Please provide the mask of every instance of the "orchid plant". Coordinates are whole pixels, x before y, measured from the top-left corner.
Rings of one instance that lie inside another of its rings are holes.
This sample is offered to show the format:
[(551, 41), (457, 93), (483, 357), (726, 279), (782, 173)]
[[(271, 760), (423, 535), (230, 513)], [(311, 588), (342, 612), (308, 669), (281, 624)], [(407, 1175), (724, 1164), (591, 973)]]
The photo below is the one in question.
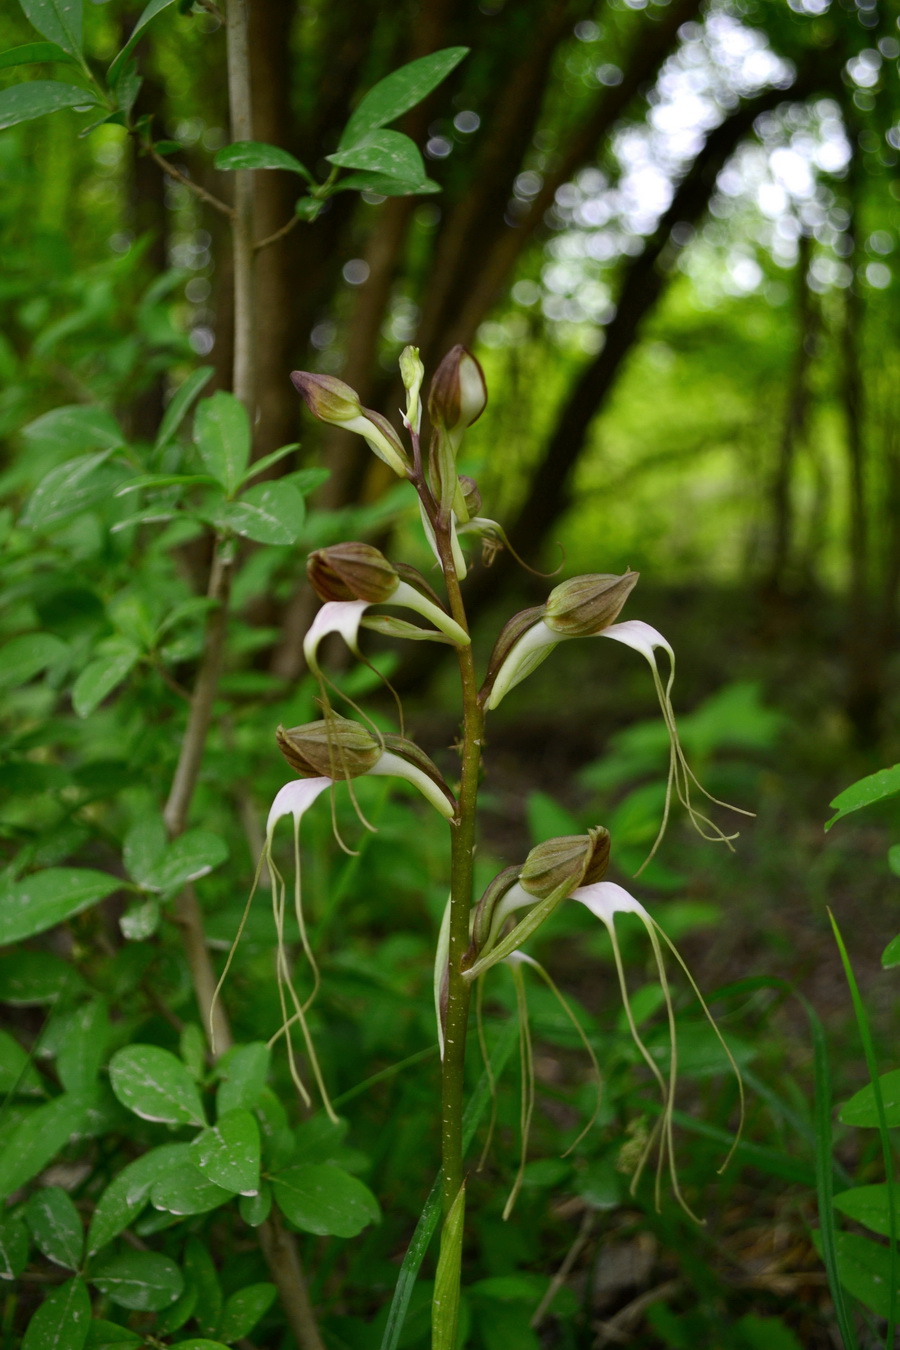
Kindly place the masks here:
[[(308, 577), (322, 605), (303, 643), (307, 664), (319, 682), (323, 717), (312, 724), (276, 731), (277, 745), (298, 777), (281, 787), (269, 812), (263, 863), (269, 870), (278, 943), (277, 970), (285, 1039), (295, 1084), (307, 1105), (311, 1099), (292, 1040), (299, 1032), (311, 1073), (328, 1114), (333, 1111), (307, 1023), (307, 1012), (320, 984), (304, 921), (301, 888), (300, 824), (303, 815), (324, 792), (368, 774), (405, 778), (448, 823), (450, 834), (450, 893), (436, 949), (434, 988), (438, 1039), (442, 1057), (441, 1188), (444, 1221), (433, 1314), (433, 1347), (455, 1347), (466, 1180), (463, 1155), (464, 1076), (472, 991), (492, 967), (504, 962), (516, 980), (523, 1050), (523, 1162), (534, 1087), (522, 970), (532, 967), (556, 990), (550, 978), (522, 948), (566, 899), (582, 904), (608, 928), (628, 1028), (660, 1091), (663, 1109), (636, 1169), (634, 1184), (655, 1144), (658, 1148), (657, 1193), (667, 1164), (675, 1193), (684, 1206), (673, 1158), (672, 1118), (677, 1068), (675, 1021), (663, 951), (673, 953), (714, 1028), (710, 1014), (680, 955), (642, 904), (618, 884), (604, 880), (610, 857), (610, 835), (601, 825), (582, 836), (551, 839), (532, 849), (522, 865), (504, 869), (472, 904), (477, 802), (486, 716), (563, 641), (579, 637), (608, 637), (639, 652), (650, 665), (671, 748), (665, 808), (652, 856), (664, 832), (674, 795), (703, 836), (731, 845), (732, 838), (695, 806), (696, 792), (704, 793), (688, 765), (679, 741), (671, 698), (675, 667), (673, 649), (659, 632), (639, 620), (618, 621), (639, 574), (579, 576), (554, 586), (544, 605), (515, 614), (500, 632), (482, 680), (477, 674), (463, 594), (467, 563), (460, 537), (480, 537), (488, 560), (506, 542), (501, 526), (484, 516), (476, 483), (457, 473), (457, 458), (465, 433), (485, 410), (487, 394), (483, 371), (472, 353), (456, 345), (434, 373), (427, 401), (430, 434), (427, 457), (421, 448), (423, 366), (416, 349), (407, 346), (399, 361), (406, 393), (405, 442), (386, 418), (362, 406), (355, 391), (336, 377), (296, 371), (291, 379), (315, 418), (362, 435), (375, 454), (416, 493), (424, 533), (443, 580), (441, 596), (415, 568), (391, 561), (367, 542), (347, 542), (315, 551), (308, 560)], [(324, 638), (337, 633), (357, 659), (364, 628), (400, 639), (435, 641), (452, 647), (459, 671), (462, 712), (459, 779), (452, 786), (422, 749), (403, 735), (384, 734), (354, 705), (359, 721), (335, 713), (319, 651)], [(647, 931), (664, 997), (670, 1043), (669, 1070), (664, 1076), (640, 1034), (631, 1006), (614, 920), (622, 913), (636, 914)], [(274, 830), (284, 817), (293, 822), (293, 897), (303, 951), (313, 973), (311, 992), (301, 999), (293, 983), (284, 941), (287, 884), (273, 857)], [(413, 612), (420, 624), (380, 611), (398, 607)], [(668, 675), (660, 674), (657, 651), (668, 656)], [(716, 1029), (725, 1054), (741, 1084), (735, 1061)], [(594, 1064), (592, 1050), (575, 1022)]]

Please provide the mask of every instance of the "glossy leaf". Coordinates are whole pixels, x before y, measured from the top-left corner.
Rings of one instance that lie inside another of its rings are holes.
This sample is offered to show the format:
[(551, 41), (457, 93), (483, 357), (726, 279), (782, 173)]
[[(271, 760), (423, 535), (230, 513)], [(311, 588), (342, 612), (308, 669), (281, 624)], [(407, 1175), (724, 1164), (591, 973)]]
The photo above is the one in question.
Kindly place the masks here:
[(462, 46), (444, 49), (409, 63), (380, 81), (363, 97), (346, 125), (339, 142), (340, 151), (356, 144), (368, 133), (389, 123), (420, 102), (448, 75), (467, 53), (468, 49)]
[(233, 1294), (226, 1300), (221, 1320), (216, 1333), (229, 1343), (248, 1336), (255, 1325), (271, 1306), (276, 1297), (277, 1291), (275, 1285), (266, 1281), (246, 1286)]
[(81, 87), (63, 81), (33, 81), (17, 84), (0, 91), (0, 130), (67, 108), (85, 108), (96, 104), (96, 98)]
[(843, 791), (829, 804), (836, 809), (836, 813), (825, 825), (826, 830), (830, 829), (836, 822), (847, 815), (874, 803), (894, 796), (900, 793), (900, 764), (878, 771), (861, 779)]
[(65, 1146), (73, 1135), (83, 1129), (88, 1109), (94, 1100), (93, 1094), (77, 1093), (65, 1093), (46, 1105), (35, 1108), (18, 1124), (6, 1133), (0, 1153), (0, 1198), (6, 1197), (37, 1175)]
[(151, 1045), (131, 1045), (117, 1051), (110, 1061), (110, 1080), (114, 1093), (121, 1103), (143, 1119), (172, 1124), (205, 1125), (205, 1115), (198, 1088), (185, 1066), (170, 1051)]
[(207, 1179), (235, 1194), (254, 1195), (259, 1191), (260, 1157), (260, 1133), (255, 1117), (246, 1108), (237, 1108), (222, 1115), (214, 1127), (204, 1130), (191, 1144), (193, 1161)]
[(242, 480), (250, 457), (250, 427), (247, 413), (242, 403), (231, 393), (220, 391), (199, 403), (194, 420), (194, 440), (206, 468), (229, 495), (235, 493)]
[(124, 937), (130, 941), (145, 941), (157, 932), (162, 918), (162, 908), (159, 900), (155, 897), (149, 897), (129, 905), (119, 918), (119, 927)]
[(0, 650), (0, 687), (10, 688), (25, 684), (36, 675), (63, 658), (69, 649), (60, 639), (50, 634), (37, 632), (21, 635), (10, 640)]
[(886, 1318), (889, 1312), (890, 1300), (889, 1276), (891, 1260), (888, 1248), (882, 1244), (858, 1234), (839, 1232), (836, 1236), (836, 1246), (840, 1278), (843, 1285), (849, 1292), (879, 1317)]
[(272, 1198), (272, 1189), (268, 1182), (262, 1181), (258, 1194), (254, 1196), (242, 1196), (239, 1200), (239, 1212), (243, 1221), (250, 1227), (258, 1227), (267, 1219), (271, 1210)]
[(206, 1335), (215, 1335), (222, 1312), (223, 1300), (222, 1291), (215, 1265), (207, 1247), (196, 1237), (191, 1236), (185, 1245), (184, 1268), (187, 1278), (197, 1291), (197, 1299), (194, 1316), (201, 1331)]
[(214, 373), (214, 366), (203, 366), (192, 372), (173, 395), (164, 412), (155, 443), (155, 449), (160, 450), (173, 439), (194, 401), (209, 381)]
[(88, 1255), (93, 1255), (130, 1225), (132, 1221), (148, 1201), (154, 1182), (190, 1160), (189, 1145), (180, 1143), (163, 1145), (148, 1152), (125, 1167), (114, 1179), (99, 1198), (92, 1216), (87, 1239)]
[(0, 884), (0, 946), (21, 941), (65, 921), (97, 901), (109, 895), (122, 884), (118, 878), (92, 869), (50, 868), (17, 881)]
[(250, 488), (238, 501), (227, 504), (221, 517), (222, 524), (236, 533), (257, 542), (275, 545), (288, 545), (298, 542), (305, 519), (305, 503), (303, 497), (291, 483), (282, 481), (262, 483)]
[(177, 1299), (183, 1290), (184, 1281), (180, 1271), (171, 1259), (155, 1252), (129, 1250), (101, 1261), (91, 1270), (90, 1281), (115, 1303), (134, 1311), (157, 1311), (166, 1307)]
[(82, 0), (19, 0), (23, 13), (37, 31), (51, 42), (56, 44), (72, 55), (79, 56), (82, 49)]
[(424, 163), (418, 148), (410, 138), (396, 131), (384, 130), (371, 133), (351, 148), (337, 152), (327, 157), (330, 162), (338, 166), (376, 172), (408, 182), (422, 182), (426, 176)]
[(281, 169), (298, 174), (311, 184), (315, 182), (311, 174), (295, 156), (280, 148), (266, 143), (253, 141), (239, 141), (221, 148), (215, 155), (214, 164), (218, 170), (232, 170)]
[(155, 1182), (150, 1193), (151, 1202), (155, 1208), (179, 1215), (190, 1215), (208, 1212), (233, 1198), (233, 1192), (210, 1181), (197, 1167), (193, 1159), (173, 1168)]
[(21, 1350), (83, 1350), (90, 1327), (91, 1313), (90, 1298), (82, 1279), (73, 1278), (52, 1292), (36, 1311), (28, 1325), (21, 1344)]
[(891, 969), (900, 964), (900, 934), (887, 945), (882, 954), (882, 966), (886, 969)]
[(144, 1337), (128, 1328), (104, 1319), (95, 1318), (91, 1322), (87, 1339), (85, 1343), (87, 1350), (119, 1350), (119, 1347), (143, 1347), (146, 1343)]
[(82, 718), (88, 717), (105, 699), (116, 688), (122, 683), (142, 656), (141, 648), (125, 638), (110, 638), (104, 645), (104, 652), (89, 663), (75, 681), (72, 692), (72, 701), (75, 712)]
[(277, 1203), (289, 1222), (298, 1229), (322, 1235), (334, 1235), (346, 1238), (354, 1237), (371, 1223), (380, 1221), (380, 1212), (377, 1200), (365, 1185), (341, 1169), (330, 1165), (301, 1164), (284, 1169), (271, 1179)]
[(33, 42), (18, 46), (0, 54), (0, 69), (7, 69), (24, 64), (55, 61), (70, 64), (77, 64), (72, 56), (56, 43), (50, 42)]
[(41, 415), (23, 428), (22, 433), (27, 440), (76, 453), (118, 449), (126, 443), (121, 429), (113, 416), (104, 408), (97, 405), (76, 404), (59, 407)]
[(82, 1260), (84, 1245), (84, 1236), (81, 1218), (70, 1196), (60, 1186), (41, 1188), (30, 1196), (26, 1210), (27, 1221), (36, 1244), (46, 1257), (55, 1264), (73, 1270), (78, 1270)]
[(133, 49), (142, 36), (149, 23), (163, 10), (173, 4), (176, 0), (150, 0), (138, 19), (134, 29), (125, 45), (117, 54), (110, 66), (108, 72), (108, 80), (111, 85), (115, 85), (122, 69)]
[(382, 173), (359, 171), (342, 178), (335, 187), (335, 191), (350, 190), (368, 191), (384, 196), (407, 196), (433, 193), (440, 191), (440, 185), (433, 180), (426, 178), (408, 181)]
[(205, 876), (228, 858), (228, 847), (224, 839), (208, 830), (193, 829), (175, 839), (158, 861), (144, 872), (140, 883), (148, 889), (159, 891), (174, 889)]

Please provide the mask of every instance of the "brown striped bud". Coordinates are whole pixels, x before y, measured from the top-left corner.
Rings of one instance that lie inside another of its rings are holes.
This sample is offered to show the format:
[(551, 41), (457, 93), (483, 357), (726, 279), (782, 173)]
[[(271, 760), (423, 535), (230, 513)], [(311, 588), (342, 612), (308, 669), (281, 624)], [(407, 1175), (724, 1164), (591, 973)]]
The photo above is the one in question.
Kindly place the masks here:
[(547, 627), (560, 636), (569, 638), (595, 635), (614, 622), (638, 579), (639, 573), (629, 571), (622, 575), (599, 574), (574, 577), (554, 588), (547, 600), (543, 615)]
[(545, 899), (561, 887), (565, 887), (563, 894), (568, 894), (582, 886), (601, 881), (608, 867), (610, 848), (609, 832), (603, 827), (594, 827), (585, 835), (559, 837), (545, 841), (530, 851), (519, 875), (519, 882), (523, 890), (539, 899)]
[(303, 777), (317, 777), (322, 776), (341, 781), (358, 777), (371, 771), (382, 756), (384, 748), (380, 740), (360, 724), (332, 714), (327, 720), (322, 720), (287, 730), (279, 726), (276, 733), (276, 739), (280, 750), (292, 768)]
[(359, 542), (347, 542), (314, 551), (307, 560), (307, 576), (318, 597), (324, 601), (343, 601), (360, 600), (372, 604), (386, 602), (396, 590), (399, 583), (398, 572), (379, 550), (370, 545)]

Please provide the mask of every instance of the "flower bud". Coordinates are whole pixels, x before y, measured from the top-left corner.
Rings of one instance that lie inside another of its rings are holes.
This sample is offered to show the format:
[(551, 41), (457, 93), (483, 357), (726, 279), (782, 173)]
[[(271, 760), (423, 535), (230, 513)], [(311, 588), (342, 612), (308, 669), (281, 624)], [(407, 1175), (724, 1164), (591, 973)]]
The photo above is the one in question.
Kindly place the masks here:
[(622, 575), (599, 574), (574, 577), (554, 588), (547, 600), (543, 617), (548, 628), (562, 637), (574, 637), (595, 635), (614, 622), (638, 579), (639, 573), (629, 571)]
[(419, 348), (412, 346), (408, 346), (403, 349), (399, 359), (401, 377), (407, 393), (406, 424), (413, 431), (418, 433), (421, 425), (421, 407), (420, 392), (424, 374), (424, 367), (419, 357)]
[(522, 637), (533, 627), (542, 620), (545, 606), (538, 606), (521, 611), (510, 618), (501, 630), (489, 660), (486, 677), (480, 693), (480, 699), (487, 700), (492, 692), (496, 678), (510, 653)]
[(350, 720), (333, 714), (329, 718), (287, 730), (279, 726), (276, 733), (277, 744), (290, 765), (303, 777), (317, 777), (322, 776), (341, 781), (358, 777), (371, 771), (382, 757), (384, 746), (368, 729)]
[(519, 882), (523, 890), (539, 899), (545, 899), (564, 885), (566, 895), (582, 886), (592, 884), (601, 880), (607, 869), (610, 851), (610, 833), (603, 827), (594, 827), (585, 835), (559, 837), (545, 841), (530, 851), (519, 875)]
[(475, 908), (473, 912), (471, 942), (463, 964), (465, 968), (471, 965), (480, 953), (491, 932), (495, 909), (503, 897), (518, 880), (521, 869), (517, 866), (510, 866), (497, 875), (489, 884)]
[(319, 420), (362, 435), (376, 455), (386, 463), (398, 476), (406, 477), (410, 466), (404, 447), (392, 425), (383, 415), (362, 406), (358, 395), (349, 385), (335, 377), (307, 372), (296, 371), (291, 373), (291, 381), (306, 402), (311, 413)]
[(336, 426), (358, 417), (362, 410), (360, 399), (355, 390), (350, 386), (336, 377), (300, 371), (293, 371), (290, 378), (295, 387), (304, 399), (310, 412), (319, 420)]
[(457, 343), (442, 360), (435, 373), (430, 387), (428, 403), (429, 416), (434, 428), (448, 432), (457, 447), (463, 432), (479, 418), (487, 403), (487, 390), (483, 372), (478, 360), (466, 349)]
[(322, 601), (338, 601), (359, 600), (371, 604), (384, 603), (393, 595), (399, 583), (398, 572), (379, 550), (370, 545), (359, 542), (347, 542), (314, 551), (307, 560), (307, 574), (311, 585)]

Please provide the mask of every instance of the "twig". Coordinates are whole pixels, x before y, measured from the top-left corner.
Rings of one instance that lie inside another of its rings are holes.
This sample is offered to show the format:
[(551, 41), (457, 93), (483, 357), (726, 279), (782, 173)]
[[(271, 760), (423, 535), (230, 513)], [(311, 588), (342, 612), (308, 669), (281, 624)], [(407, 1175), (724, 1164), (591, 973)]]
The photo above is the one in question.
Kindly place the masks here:
[(278, 1289), (282, 1306), (293, 1334), (302, 1350), (326, 1350), (316, 1324), (301, 1262), (294, 1237), (284, 1228), (278, 1211), (273, 1208), (270, 1217), (258, 1228), (260, 1246), (273, 1279)]
[(583, 1216), (579, 1231), (557, 1272), (553, 1277), (547, 1289), (531, 1319), (530, 1326), (534, 1329), (539, 1328), (553, 1300), (567, 1278), (589, 1238), (596, 1219), (596, 1212), (588, 1207)]
[(139, 142), (142, 148), (165, 173), (230, 220), (235, 220), (235, 209), (211, 193), (194, 181), (158, 152), (150, 142)]
[(253, 247), (256, 254), (264, 249), (277, 242), (291, 232), (300, 221), (301, 217), (299, 215), (295, 215), (281, 227), (261, 240), (254, 243)]

